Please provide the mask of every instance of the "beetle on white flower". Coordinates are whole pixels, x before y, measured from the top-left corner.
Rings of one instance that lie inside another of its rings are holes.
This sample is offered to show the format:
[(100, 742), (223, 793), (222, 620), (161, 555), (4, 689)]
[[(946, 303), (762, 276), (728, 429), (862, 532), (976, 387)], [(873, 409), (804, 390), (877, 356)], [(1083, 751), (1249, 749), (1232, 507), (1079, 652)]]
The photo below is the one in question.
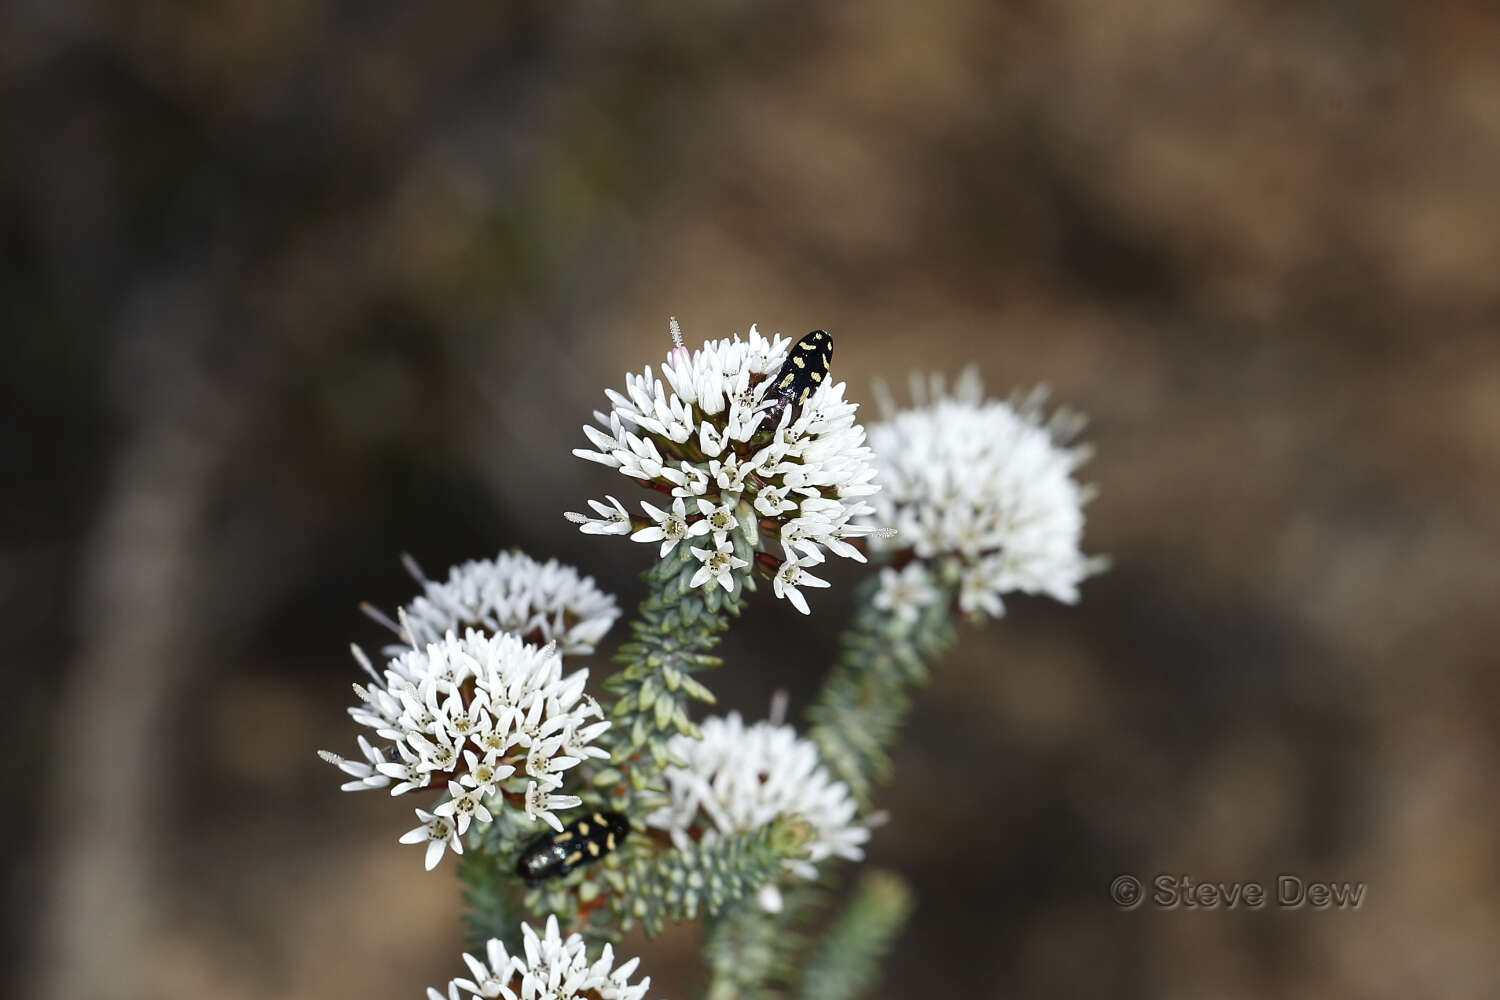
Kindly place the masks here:
[[(752, 326), (748, 337), (707, 341), (699, 351), (687, 351), (673, 322), (675, 345), (657, 373), (649, 366), (640, 374), (627, 374), (625, 392), (606, 390), (612, 408), (583, 430), (592, 447), (573, 451), (576, 456), (608, 466), (669, 496), (693, 502), (667, 512), (643, 503), (649, 519), (630, 518), (628, 530), (636, 542), (663, 542), (659, 555), (666, 556), (678, 541), (712, 531), (714, 547), (693, 550), (706, 565), (693, 578), (694, 586), (734, 588), (735, 573), (757, 562), (773, 580), (783, 559), (794, 559), (803, 567), (828, 552), (848, 558), (863, 558), (849, 542), (877, 530), (866, 518), (875, 511), (866, 500), (877, 490), (871, 452), (856, 416), (857, 405), (844, 399), (845, 386), (817, 368), (818, 379), (799, 383), (795, 406), (776, 393), (783, 369), (812, 372), (812, 367), (793, 368), (788, 359), (795, 345), (779, 335), (767, 340)], [(598, 517), (567, 514), (585, 533), (623, 533), (619, 510), (592, 502)], [(805, 599), (784, 581), (774, 591), (805, 613), (810, 612)], [(831, 339), (823, 334), (804, 349), (831, 350)], [(741, 555), (722, 555), (726, 543)]]

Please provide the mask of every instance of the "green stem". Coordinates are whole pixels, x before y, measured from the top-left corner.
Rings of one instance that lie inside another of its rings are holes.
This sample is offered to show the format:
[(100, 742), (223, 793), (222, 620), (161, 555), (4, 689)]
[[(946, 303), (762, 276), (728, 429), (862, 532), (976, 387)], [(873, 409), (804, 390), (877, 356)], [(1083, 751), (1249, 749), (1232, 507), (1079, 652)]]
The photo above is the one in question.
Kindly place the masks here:
[(890, 872), (872, 871), (863, 875), (848, 906), (831, 927), (807, 965), (800, 983), (800, 996), (806, 1000), (849, 1000), (865, 992), (875, 980), (881, 962), (912, 909), (912, 892), (903, 880)]
[(703, 954), (710, 975), (705, 1000), (775, 1000), (786, 995), (808, 949), (809, 917), (823, 905), (829, 888), (819, 882), (799, 880), (779, 886), (784, 905), (782, 914), (766, 913), (754, 896), (739, 901), (705, 924)]
[(617, 891), (606, 904), (625, 931), (638, 921), (649, 936), (660, 932), (666, 920), (693, 920), (702, 912), (711, 916), (739, 901), (752, 901), (757, 889), (782, 875), (786, 861), (801, 857), (815, 830), (800, 817), (782, 816), (767, 826), (661, 852), (653, 856), (637, 856), (621, 874)]
[[(733, 589), (691, 587), (690, 581), (702, 564), (691, 552), (692, 541), (711, 548), (713, 542), (708, 537), (684, 540), (642, 575), (649, 590), (631, 627), (631, 640), (623, 645), (615, 658), (622, 668), (605, 682), (604, 689), (618, 693), (609, 717), (613, 725), (603, 738), (611, 754), (610, 765), (594, 774), (593, 785), (614, 809), (631, 813), (651, 804), (640, 795), (657, 784), (660, 773), (669, 761), (667, 741), (678, 732), (697, 738), (700, 732), (687, 713), (691, 700), (714, 703), (713, 692), (691, 675), (720, 665), (720, 658), (711, 654), (731, 617), (740, 613), (749, 581), (748, 568), (734, 572)], [(748, 560), (751, 554), (747, 543), (735, 533), (736, 555)]]
[(465, 906), (464, 919), (468, 929), (467, 937), (471, 947), (481, 952), (489, 938), (500, 938), (508, 948), (519, 947), (521, 942), (520, 924), (525, 912), (520, 904), (514, 881), (497, 877), (495, 858), (471, 850), (459, 864), (459, 875), (463, 887), (461, 893)]
[(818, 744), (823, 762), (835, 777), (845, 782), (864, 810), (869, 810), (876, 785), (890, 774), (889, 752), (910, 709), (910, 690), (926, 682), (928, 665), (952, 645), (955, 633), (948, 594), (943, 593), (911, 623), (874, 606), (873, 599), (879, 588), (878, 579), (867, 580), (860, 588), (854, 620), (841, 637), (840, 654), (808, 714), (810, 737)]
[[(818, 744), (822, 761), (834, 776), (846, 783), (864, 811), (871, 809), (875, 789), (890, 773), (889, 753), (911, 708), (911, 690), (927, 681), (928, 665), (949, 649), (955, 639), (951, 595), (946, 589), (911, 622), (874, 605), (880, 581), (873, 577), (860, 586), (855, 617), (840, 639), (840, 653), (808, 715), (810, 737)], [(715, 936), (708, 937), (708, 957), (715, 974), (709, 1000), (738, 995), (767, 998), (786, 994), (776, 984), (800, 980), (803, 997), (850, 996), (869, 983), (886, 947), (903, 919), (909, 904), (907, 891), (892, 875), (862, 882), (850, 907), (805, 965), (799, 978), (785, 969), (800, 957), (804, 935), (787, 931), (811, 923), (821, 901), (819, 893), (789, 895), (781, 918), (774, 922), (756, 910), (736, 913), (737, 924), (722, 931), (724, 939), (766, 944), (765, 960), (754, 963), (713, 963)]]

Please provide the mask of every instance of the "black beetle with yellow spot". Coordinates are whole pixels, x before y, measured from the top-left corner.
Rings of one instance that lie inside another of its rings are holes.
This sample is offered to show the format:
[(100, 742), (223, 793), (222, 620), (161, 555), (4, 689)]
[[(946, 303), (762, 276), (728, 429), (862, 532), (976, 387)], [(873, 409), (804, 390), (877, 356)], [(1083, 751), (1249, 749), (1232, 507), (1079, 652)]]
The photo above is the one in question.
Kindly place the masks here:
[(515, 869), (517, 874), (531, 884), (562, 876), (580, 866), (591, 863), (616, 850), (630, 831), (629, 820), (618, 812), (594, 812), (567, 825), (559, 832), (543, 834), (528, 844), (522, 852)]
[(814, 330), (803, 337), (791, 348), (784, 363), (774, 377), (766, 398), (765, 419), (772, 428), (778, 424), (785, 409), (792, 408), (792, 420), (797, 419), (803, 405), (811, 395), (829, 376), (833, 346), (831, 336), (824, 330)]

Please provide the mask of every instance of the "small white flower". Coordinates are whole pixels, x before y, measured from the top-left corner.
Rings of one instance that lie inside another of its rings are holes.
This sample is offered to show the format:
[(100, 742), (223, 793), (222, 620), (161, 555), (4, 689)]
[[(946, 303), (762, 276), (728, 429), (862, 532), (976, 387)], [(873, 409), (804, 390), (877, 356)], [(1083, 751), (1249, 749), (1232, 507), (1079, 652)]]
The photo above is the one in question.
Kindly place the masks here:
[[(737, 497), (744, 490), (744, 480), (756, 467), (747, 462), (741, 462), (737, 454), (730, 454), (722, 462), (716, 458), (709, 463), (710, 473), (715, 483), (724, 493)], [(771, 452), (763, 452), (763, 457), (759, 464), (763, 466), (774, 466), (779, 463), (771, 459)]]
[(325, 750), (318, 751), (319, 756), (327, 762), (333, 764), (353, 776), (356, 780), (344, 784), (340, 790), (353, 791), (384, 787), (390, 783), (390, 778), (380, 771), (381, 766), (387, 763), (384, 752), (376, 748), (364, 736), (358, 736), (357, 741), (363, 756), (367, 759), (363, 762), (351, 761)]
[[(482, 759), (472, 750), (465, 750), (464, 755), (468, 769), (461, 779), (461, 783), (476, 790), (480, 795), (488, 795), (493, 791), (499, 782), (515, 773), (516, 768), (511, 765), (496, 764), (496, 753), (487, 753)], [(588, 749), (598, 751), (601, 749), (592, 747)]]
[(357, 779), (344, 785), (346, 790), (391, 786), (394, 796), (411, 791), (447, 791), (450, 797), (430, 810), (417, 809), (422, 825), (402, 839), (405, 843), (428, 843), (427, 867), (432, 869), (446, 844), (461, 853), (460, 838), (473, 822), (492, 822), (492, 809), (509, 808), (500, 792), (524, 796), (526, 812), (561, 827), (552, 811), (578, 805), (577, 797), (557, 794), (565, 770), (590, 757), (608, 757), (594, 742), (608, 729), (597, 702), (583, 693), (587, 670), (565, 675), (554, 643), (540, 649), (509, 633), (487, 634), (471, 628), (461, 639), (452, 633), (422, 649), (407, 649), (378, 676), (361, 653), (358, 657), (378, 683), (356, 687), (361, 702), (349, 711), (356, 721), (376, 731), (384, 745), (360, 738), (360, 747), (367, 763), (347, 761), (325, 752), (323, 757)]
[(1077, 601), (1079, 582), (1103, 568), (1103, 561), (1082, 555), (1083, 506), (1092, 494), (1073, 477), (1090, 452), (1069, 443), (1083, 425), (1080, 417), (1064, 411), (1044, 420), (1041, 411), (1046, 393), (1037, 392), (1015, 404), (986, 399), (976, 371), (967, 370), (949, 395), (938, 378), (913, 381), (915, 407), (895, 413), (869, 430), (883, 490), (872, 499), (873, 515), (862, 523), (894, 532), (890, 538), (876, 537), (871, 546), (888, 551), (908, 550), (940, 579), (959, 581), (959, 604), (968, 615), (1003, 614), (1002, 595), (1014, 591), (1045, 594), (1067, 603)]
[(578, 524), (582, 533), (604, 535), (629, 534), (632, 526), (630, 516), (617, 499), (612, 496), (607, 496), (610, 506), (591, 499), (587, 501), (594, 510), (597, 516), (592, 518), (571, 511), (565, 514), (566, 519)]
[[(725, 834), (761, 828), (783, 815), (799, 815), (816, 830), (806, 858), (786, 862), (789, 872), (804, 878), (816, 878), (816, 864), (834, 854), (854, 861), (863, 858), (862, 846), (869, 838), (869, 827), (856, 820), (857, 804), (844, 783), (834, 780), (820, 761), (815, 743), (799, 737), (791, 726), (762, 722), (746, 726), (737, 712), (723, 718), (711, 717), (701, 723), (702, 740), (676, 734), (669, 742), (667, 751), (684, 765), (668, 767), (663, 773), (669, 803), (646, 818), (647, 825), (667, 831), (676, 846), (684, 847), (699, 838), (708, 843)], [(778, 897), (767, 893), (761, 903), (775, 905)]]
[(462, 957), (471, 975), (451, 980), (447, 996), (429, 987), (428, 1000), (447, 1000), (458, 997), (461, 990), (475, 997), (490, 998), (503, 997), (507, 1000), (581, 1000), (588, 997), (603, 1000), (643, 1000), (651, 983), (649, 976), (634, 984), (630, 980), (640, 962), (636, 957), (615, 966), (613, 946), (605, 942), (597, 962), (588, 962), (585, 940), (578, 933), (562, 938), (557, 917), (549, 914), (542, 934), (538, 935), (529, 924), (522, 923), (523, 954), (511, 955), (499, 938), (487, 941), (484, 960), (467, 954)]
[(900, 571), (887, 567), (880, 570), (879, 587), (872, 602), (876, 608), (891, 613), (904, 622), (913, 624), (918, 618), (922, 609), (938, 600), (940, 595), (931, 582), (925, 566), (919, 562), (913, 562)]
[(817, 558), (807, 557), (800, 561), (796, 559), (789, 559), (783, 563), (773, 580), (773, 587), (778, 597), (786, 597), (803, 615), (810, 614), (808, 603), (799, 591), (799, 587), (825, 588), (831, 586), (828, 582), (806, 572), (806, 566), (819, 564), (823, 560), (820, 554)]
[[(855, 420), (857, 406), (844, 400), (845, 384), (824, 380), (802, 406), (794, 421), (791, 407), (783, 411), (778, 424), (765, 419), (764, 404), (772, 379), (787, 358), (790, 342), (779, 335), (768, 341), (752, 327), (748, 337), (707, 342), (693, 353), (680, 344), (680, 331), (674, 327), (674, 344), (660, 370), (626, 375), (624, 392), (606, 390), (611, 410), (595, 414), (598, 425), (583, 429), (591, 447), (573, 452), (683, 500), (697, 501), (667, 515), (648, 506), (654, 525), (633, 521), (622, 510), (595, 505), (600, 519), (569, 515), (587, 533), (628, 533), (641, 542), (661, 541), (663, 557), (682, 539), (713, 531), (714, 551), (742, 536), (753, 550), (763, 541), (774, 546), (784, 525), (797, 521), (797, 543), (787, 555), (801, 563), (827, 553), (863, 560), (863, 556), (849, 541), (867, 532), (860, 521), (875, 510), (864, 500), (878, 489), (864, 430)], [(697, 574), (698, 586), (734, 588), (720, 571)], [(743, 559), (729, 571), (751, 565)], [(776, 592), (797, 603), (784, 588)], [(777, 553), (767, 566), (781, 562)]]
[(400, 837), (399, 842), (405, 844), (426, 843), (425, 868), (430, 871), (435, 868), (450, 847), (457, 854), (463, 854), (462, 841), (454, 823), (446, 817), (417, 808), (416, 813), (422, 824)]
[(548, 791), (534, 781), (528, 783), (525, 795), (525, 811), (530, 819), (541, 819), (559, 833), (564, 826), (552, 810), (573, 808), (581, 804), (581, 799), (576, 796), (556, 793)]
[(462, 783), (455, 781), (449, 784), (451, 798), (435, 807), (434, 814), (450, 819), (455, 823), (460, 836), (466, 833), (472, 821), (476, 819), (484, 823), (492, 822), (493, 817), (483, 803), (482, 794), (478, 789), (466, 788)]
[(690, 581), (690, 586), (699, 587), (711, 580), (717, 583), (727, 591), (733, 591), (733, 570), (748, 566), (748, 561), (735, 556), (733, 544), (727, 538), (714, 549), (691, 547), (691, 553), (703, 563)]
[(699, 499), (697, 503), (700, 512), (704, 517), (705, 530), (712, 531), (715, 544), (720, 545), (726, 540), (729, 534), (739, 528), (739, 521), (736, 511), (736, 503), (728, 502), (716, 505), (710, 501)]
[(560, 748), (562, 754), (581, 760), (589, 758), (608, 759), (610, 755), (608, 751), (594, 744), (599, 735), (610, 727), (610, 723), (603, 721), (587, 726), (572, 725), (563, 733)]
[(560, 752), (566, 740), (560, 735), (548, 741), (534, 743), (527, 756), (526, 767), (527, 774), (545, 788), (550, 789), (561, 787), (563, 780), (561, 772), (580, 763), (583, 758), (568, 756)]
[(391, 745), (397, 760), (387, 760), (378, 765), (378, 769), (387, 780), (396, 782), (391, 791), (392, 796), (398, 796), (415, 789), (430, 787), (431, 774), (419, 752), (403, 741)]
[(638, 530), (631, 535), (632, 541), (651, 542), (662, 540), (659, 556), (664, 557), (683, 539), (702, 535), (710, 531), (710, 525), (703, 520), (688, 522), (685, 501), (679, 497), (673, 502), (669, 511), (663, 511), (644, 501), (640, 504), (656, 524)]
[(754, 509), (763, 516), (775, 518), (784, 513), (797, 509), (797, 502), (789, 497), (790, 488), (783, 486), (769, 486), (759, 492), (754, 502)]
[(673, 488), (672, 494), (677, 497), (694, 497), (701, 496), (706, 493), (709, 487), (709, 478), (706, 470), (698, 466), (693, 466), (686, 462), (681, 462), (681, 482)]

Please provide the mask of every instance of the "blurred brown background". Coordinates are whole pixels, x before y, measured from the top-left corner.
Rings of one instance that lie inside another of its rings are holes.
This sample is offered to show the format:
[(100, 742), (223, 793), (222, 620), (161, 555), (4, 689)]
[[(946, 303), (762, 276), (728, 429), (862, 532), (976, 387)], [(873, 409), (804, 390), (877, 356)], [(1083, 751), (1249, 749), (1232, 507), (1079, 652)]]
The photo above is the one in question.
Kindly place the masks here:
[[(1182, 997), (1493, 996), (1500, 992), (1500, 796), (1496, 796), (1500, 566), (1500, 10), (1482, 2), (872, 2), (818, 8), (780, 2), (637, 6), (477, 3), (100, 3), (18, 0), (0, 12), (0, 297), (6, 677), (5, 974), (24, 997), (410, 997), (458, 972), (463, 929), (451, 863), (432, 876), (394, 839), (410, 825), (410, 802), (344, 794), (315, 748), (351, 748), (348, 641), (379, 642), (358, 601), (392, 607), (411, 591), (396, 558), (409, 550), (431, 571), (512, 545), (579, 563), (633, 607), (642, 547), (575, 534), (560, 513), (625, 483), (568, 455), (604, 388), (663, 354), (669, 313), (698, 341), (737, 330), (834, 331), (837, 373), (865, 400), (871, 378), (978, 361), (996, 392), (1042, 380), (1093, 417), (1089, 549), (1116, 559), (1076, 609), (1017, 599), (1003, 624), (970, 632), (920, 701), (871, 858), (912, 878), (921, 902), (888, 971), (889, 995)], [(808, 619), (758, 599), (712, 682), (724, 704), (758, 716), (779, 685), (803, 706), (832, 653), (855, 575), (843, 569)], [(1119, 872), (1269, 882), (1281, 871), (1368, 884), (1359, 912), (1119, 912), (1105, 890)], [(640, 947), (664, 995), (691, 995), (695, 941), (691, 928)]]

